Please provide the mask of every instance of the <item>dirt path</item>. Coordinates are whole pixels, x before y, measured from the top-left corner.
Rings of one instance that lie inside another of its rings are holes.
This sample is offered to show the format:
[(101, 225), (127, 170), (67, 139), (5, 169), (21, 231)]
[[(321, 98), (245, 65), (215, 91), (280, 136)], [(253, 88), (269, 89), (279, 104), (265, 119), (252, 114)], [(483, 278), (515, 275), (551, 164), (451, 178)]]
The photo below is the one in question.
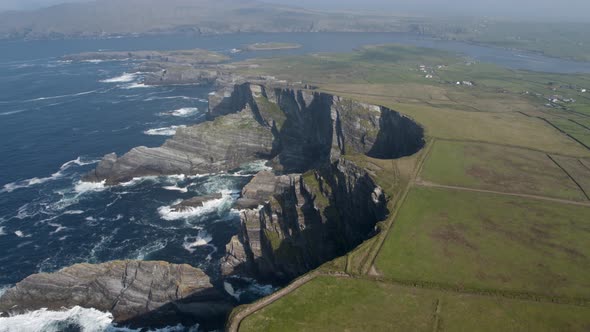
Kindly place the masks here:
[(474, 192), (496, 194), (517, 197), (535, 199), (542, 200), (559, 203), (581, 206), (590, 207), (590, 202), (582, 202), (541, 196), (515, 193), (511, 193), (496, 191), (489, 190), (468, 188), (464, 187), (443, 185), (438, 184), (421, 180), (415, 182), (416, 187), (417, 186), (437, 188), (456, 190)]

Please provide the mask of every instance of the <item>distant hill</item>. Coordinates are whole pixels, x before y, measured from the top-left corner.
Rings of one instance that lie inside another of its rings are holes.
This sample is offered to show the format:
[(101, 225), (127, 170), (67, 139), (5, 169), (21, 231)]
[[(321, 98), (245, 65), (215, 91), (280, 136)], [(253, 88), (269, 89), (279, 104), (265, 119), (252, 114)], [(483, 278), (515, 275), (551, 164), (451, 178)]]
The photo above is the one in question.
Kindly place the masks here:
[(137, 34), (154, 34), (176, 32), (183, 32), (201, 34), (212, 34), (238, 32), (293, 32), (328, 31), (407, 31), (407, 23), (384, 16), (331, 13), (273, 4), (268, 4), (253, 0), (98, 0), (90, 2), (62, 4), (32, 11), (16, 11), (0, 13), (0, 38), (31, 39), (85, 37), (94, 37)]

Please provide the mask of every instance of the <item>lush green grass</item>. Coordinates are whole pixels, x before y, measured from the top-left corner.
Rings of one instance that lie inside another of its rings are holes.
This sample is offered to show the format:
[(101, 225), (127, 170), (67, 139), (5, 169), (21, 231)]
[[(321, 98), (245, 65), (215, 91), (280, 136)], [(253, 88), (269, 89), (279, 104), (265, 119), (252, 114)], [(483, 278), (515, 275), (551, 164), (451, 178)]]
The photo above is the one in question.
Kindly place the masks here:
[(438, 290), (414, 288), (359, 279), (344, 279), (325, 277), (319, 277), (298, 289), (291, 294), (245, 319), (240, 326), (240, 331), (420, 331), (430, 332), (434, 330), (434, 324), (438, 324), (439, 331), (586, 331), (590, 323), (590, 308), (507, 299), (485, 296), (453, 293)]
[(590, 149), (590, 127), (586, 128), (583, 120), (573, 120), (562, 118), (548, 120), (557, 127), (573, 137), (581, 143)]
[(590, 196), (590, 159), (584, 159), (574, 158), (559, 156), (553, 156), (553, 159), (573, 178), (586, 194), (586, 195)]
[(445, 185), (458, 186), (505, 192), (529, 194), (576, 200), (586, 200), (585, 196), (579, 188), (560, 167), (555, 164), (545, 153), (517, 148), (486, 144), (443, 141), (435, 141), (433, 148), (420, 176), (423, 180)]
[(402, 280), (437, 283), (449, 286), (490, 291), (496, 290), (537, 294), (553, 297), (579, 297), (590, 298), (590, 228), (587, 222), (590, 218), (590, 208), (500, 195), (417, 187), (410, 192), (376, 260), (377, 268), (387, 277)]

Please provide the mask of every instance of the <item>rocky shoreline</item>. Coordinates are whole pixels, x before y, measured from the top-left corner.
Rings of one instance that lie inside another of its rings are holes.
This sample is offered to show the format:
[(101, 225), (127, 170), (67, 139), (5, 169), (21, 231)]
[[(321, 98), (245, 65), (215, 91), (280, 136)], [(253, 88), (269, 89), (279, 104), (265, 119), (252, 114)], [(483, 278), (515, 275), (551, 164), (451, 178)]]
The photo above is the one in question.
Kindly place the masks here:
[[(223, 277), (246, 276), (277, 284), (284, 284), (330, 260), (345, 254), (376, 233), (375, 225), (387, 217), (387, 197), (368, 172), (348, 159), (347, 155), (365, 155), (375, 158), (392, 159), (414, 154), (424, 146), (424, 129), (410, 119), (388, 108), (366, 104), (324, 93), (284, 86), (271, 81), (256, 83), (231, 76), (231, 85), (225, 80), (215, 80), (220, 87), (209, 99), (208, 121), (178, 130), (175, 136), (158, 148), (137, 147), (120, 157), (114, 154), (106, 155), (94, 170), (86, 175), (82, 180), (115, 185), (143, 176), (183, 174), (187, 176), (231, 171), (251, 161), (266, 160), (272, 171), (260, 171), (244, 188), (234, 207), (240, 214), (240, 230), (227, 245), (219, 268)], [(50, 274), (32, 275), (0, 297), (0, 311), (9, 314), (46, 307), (53, 308), (90, 307), (112, 312), (117, 322), (146, 326), (174, 321), (189, 322), (216, 320), (227, 314), (232, 306), (226, 295), (221, 294), (212, 287), (208, 277), (198, 269), (158, 262), (113, 262), (97, 265), (81, 264)], [(180, 212), (200, 207), (208, 200), (219, 198), (218, 193), (211, 196), (190, 198), (171, 208)], [(129, 283), (130, 268), (134, 277)]]
[(152, 261), (116, 261), (100, 264), (77, 264), (54, 273), (43, 273), (31, 275), (6, 292), (0, 299), (0, 315), (5, 316), (19, 314), (44, 308), (55, 310), (77, 306), (95, 309), (112, 314), (115, 322), (132, 327), (162, 327), (183, 322), (214, 326), (224, 319), (233, 306), (227, 296), (217, 291), (212, 285), (208, 276), (202, 270), (186, 265), (181, 265)]

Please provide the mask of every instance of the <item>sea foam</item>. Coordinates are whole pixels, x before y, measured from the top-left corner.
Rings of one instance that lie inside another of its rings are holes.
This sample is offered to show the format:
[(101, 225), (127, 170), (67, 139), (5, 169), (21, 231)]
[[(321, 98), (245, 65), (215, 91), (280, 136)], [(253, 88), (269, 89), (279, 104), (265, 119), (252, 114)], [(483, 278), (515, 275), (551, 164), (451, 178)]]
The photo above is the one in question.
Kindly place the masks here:
[(199, 235), (195, 237), (193, 236), (185, 236), (183, 246), (183, 248), (191, 253), (194, 253), (195, 249), (199, 247), (208, 246), (211, 241), (213, 240), (212, 236), (203, 230), (201, 230), (200, 232), (199, 230)]
[(97, 192), (102, 191), (106, 189), (105, 182), (106, 184), (106, 179), (105, 181), (99, 182), (90, 182), (78, 181), (75, 186), (74, 189), (76, 193), (82, 194), (90, 192)]
[(144, 131), (144, 134), (152, 136), (174, 136), (179, 128), (183, 128), (187, 126), (182, 125), (180, 126), (174, 126), (159, 128), (151, 129)]
[(232, 192), (228, 191), (222, 191), (222, 198), (210, 200), (205, 202), (199, 207), (194, 207), (188, 208), (182, 211), (173, 211), (173, 206), (179, 204), (181, 200), (177, 201), (170, 205), (158, 208), (158, 212), (163, 220), (171, 221), (178, 220), (195, 218), (214, 213), (217, 213), (221, 209), (229, 205), (233, 200)]
[(124, 73), (120, 76), (115, 77), (108, 79), (102, 80), (99, 82), (104, 83), (126, 83), (134, 81), (137, 77), (137, 74), (133, 73)]
[(4, 185), (3, 189), (0, 190), (0, 194), (4, 192), (9, 193), (19, 189), (27, 188), (63, 178), (65, 176), (64, 171), (74, 166), (83, 166), (93, 164), (98, 162), (98, 160), (94, 160), (84, 161), (79, 156), (77, 159), (69, 161), (65, 163), (61, 166), (59, 171), (54, 173), (50, 176), (41, 178), (37, 177), (10, 183)]
[(197, 114), (199, 110), (198, 108), (184, 107), (186, 108), (182, 108), (175, 110), (162, 113), (160, 114), (163, 115), (179, 117), (188, 117)]

